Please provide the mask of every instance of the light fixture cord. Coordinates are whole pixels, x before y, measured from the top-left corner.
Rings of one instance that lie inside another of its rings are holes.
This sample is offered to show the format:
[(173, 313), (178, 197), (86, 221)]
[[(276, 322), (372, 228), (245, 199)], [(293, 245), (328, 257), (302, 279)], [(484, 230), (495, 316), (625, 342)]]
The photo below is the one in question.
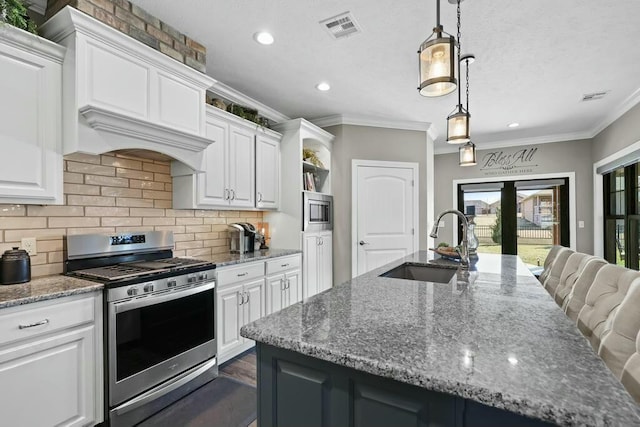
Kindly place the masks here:
[[(461, 0), (457, 0), (457, 35), (458, 47), (457, 56), (458, 62), (457, 60), (458, 66), (458, 76), (460, 76), (461, 49), (461, 11), (460, 6)], [(460, 110), (462, 105), (461, 102), (461, 94), (460, 87), (458, 84), (458, 105)]]
[(466, 62), (466, 106), (467, 114), (469, 111), (469, 59), (467, 58), (465, 62)]

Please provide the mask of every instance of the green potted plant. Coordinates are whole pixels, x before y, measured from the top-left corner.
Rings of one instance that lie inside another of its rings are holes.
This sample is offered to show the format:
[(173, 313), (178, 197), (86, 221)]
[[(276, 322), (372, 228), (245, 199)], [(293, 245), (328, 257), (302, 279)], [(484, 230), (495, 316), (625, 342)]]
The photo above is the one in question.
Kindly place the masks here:
[(28, 15), (26, 7), (22, 0), (0, 0), (0, 23), (5, 23), (32, 33), (36, 35), (36, 24)]

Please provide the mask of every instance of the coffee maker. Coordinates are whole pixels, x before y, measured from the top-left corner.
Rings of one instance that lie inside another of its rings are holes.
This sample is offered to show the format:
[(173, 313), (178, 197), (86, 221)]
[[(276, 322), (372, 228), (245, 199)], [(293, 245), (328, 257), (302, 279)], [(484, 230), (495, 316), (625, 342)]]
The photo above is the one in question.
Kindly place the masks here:
[(257, 249), (256, 244), (256, 229), (251, 223), (234, 223), (229, 225), (230, 239), (230, 253), (237, 253), (241, 254), (253, 252)]

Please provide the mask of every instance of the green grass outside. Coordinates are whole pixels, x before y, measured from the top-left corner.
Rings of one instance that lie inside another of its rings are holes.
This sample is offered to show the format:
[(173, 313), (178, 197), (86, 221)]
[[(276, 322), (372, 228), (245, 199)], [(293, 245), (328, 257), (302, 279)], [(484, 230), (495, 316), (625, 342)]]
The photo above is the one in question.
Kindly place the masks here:
[[(521, 244), (518, 248), (518, 254), (525, 264), (536, 265), (542, 265), (552, 245), (548, 244), (540, 244), (536, 245), (532, 244), (523, 245)], [(500, 254), (502, 250), (501, 245), (493, 244), (480, 244), (478, 251), (479, 254), (486, 253)]]

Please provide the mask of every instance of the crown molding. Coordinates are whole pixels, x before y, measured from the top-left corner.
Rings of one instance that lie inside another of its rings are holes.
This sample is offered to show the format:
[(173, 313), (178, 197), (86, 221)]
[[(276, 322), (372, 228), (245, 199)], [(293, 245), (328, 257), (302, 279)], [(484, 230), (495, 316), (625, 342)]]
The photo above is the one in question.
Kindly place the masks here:
[(303, 139), (313, 139), (323, 144), (327, 147), (330, 148), (335, 136), (316, 125), (302, 118), (290, 120), (284, 122), (278, 123), (274, 125), (274, 129), (281, 133), (292, 132), (300, 132), (300, 137)]
[(40, 32), (51, 41), (65, 45), (74, 44), (66, 38), (73, 37), (78, 40), (94, 41), (110, 47), (116, 51), (137, 59), (150, 66), (169, 73), (174, 76), (178, 76), (200, 88), (206, 89), (214, 84), (216, 80), (207, 75), (188, 66), (103, 23), (92, 17), (70, 6), (66, 6), (38, 28)]
[(3, 44), (9, 45), (20, 50), (26, 51), (36, 56), (47, 58), (62, 65), (65, 56), (66, 48), (58, 44), (39, 36), (10, 25), (0, 24), (0, 39)]
[(216, 94), (232, 102), (258, 110), (260, 115), (278, 123), (290, 120), (290, 118), (282, 113), (250, 97), (223, 83), (218, 81), (213, 86), (208, 89), (208, 91)]
[(322, 128), (331, 126), (342, 125), (367, 126), (394, 129), (420, 131), (429, 132), (434, 126), (429, 122), (421, 122), (397, 120), (353, 114), (338, 114), (311, 120), (312, 123)]
[[(503, 148), (528, 145), (534, 145), (558, 142), (563, 142), (577, 140), (589, 139), (593, 137), (592, 132), (575, 132), (571, 133), (559, 134), (538, 137), (525, 138), (508, 140), (496, 141), (485, 143), (476, 143), (476, 149), (480, 151), (481, 150)], [(434, 150), (435, 155), (454, 153), (457, 153), (460, 146), (465, 144), (446, 144), (446, 146), (441, 145), (437, 145)]]
[(596, 136), (613, 123), (621, 117), (627, 112), (634, 107), (640, 103), (640, 88), (639, 88), (628, 97), (616, 108), (611, 110), (606, 116), (592, 131), (592, 137)]

